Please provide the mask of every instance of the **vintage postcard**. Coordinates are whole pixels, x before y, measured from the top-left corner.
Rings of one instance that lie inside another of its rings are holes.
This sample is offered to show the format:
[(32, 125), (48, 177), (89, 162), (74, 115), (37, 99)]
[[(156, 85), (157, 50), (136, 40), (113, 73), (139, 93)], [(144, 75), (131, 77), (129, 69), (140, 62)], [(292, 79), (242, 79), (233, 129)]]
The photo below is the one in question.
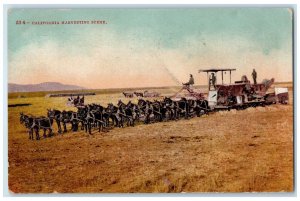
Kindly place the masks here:
[(78, 8), (7, 8), (7, 16), (8, 132), (8, 190), (11, 195), (29, 193), (208, 193), (222, 192), (231, 193), (256, 192), (294, 192), (294, 175), (293, 52), (294, 12), (292, 7), (186, 7)]

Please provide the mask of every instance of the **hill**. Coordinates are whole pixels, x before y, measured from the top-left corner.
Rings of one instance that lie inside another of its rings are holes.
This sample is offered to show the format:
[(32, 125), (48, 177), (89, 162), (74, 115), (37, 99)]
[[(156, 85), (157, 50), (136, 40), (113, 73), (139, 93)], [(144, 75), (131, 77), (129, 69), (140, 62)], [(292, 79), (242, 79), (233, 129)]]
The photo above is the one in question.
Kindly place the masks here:
[(33, 84), (26, 84), (26, 85), (10, 83), (8, 85), (8, 91), (9, 93), (14, 92), (29, 92), (46, 91), (57, 91), (76, 90), (80, 90), (85, 89), (84, 87), (73, 85), (68, 85), (57, 82), (43, 82), (45, 83)]

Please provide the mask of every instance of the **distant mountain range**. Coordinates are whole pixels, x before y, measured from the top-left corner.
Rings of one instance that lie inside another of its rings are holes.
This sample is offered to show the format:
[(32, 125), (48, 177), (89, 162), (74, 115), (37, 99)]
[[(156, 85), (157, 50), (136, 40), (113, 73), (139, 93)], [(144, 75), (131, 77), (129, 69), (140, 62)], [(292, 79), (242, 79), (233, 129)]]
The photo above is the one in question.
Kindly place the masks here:
[(57, 82), (43, 82), (45, 83), (35, 84), (26, 84), (26, 85), (10, 83), (8, 85), (8, 92), (29, 92), (46, 91), (57, 91), (74, 90), (78, 90), (87, 89), (85, 88), (80, 86), (72, 85), (67, 85)]

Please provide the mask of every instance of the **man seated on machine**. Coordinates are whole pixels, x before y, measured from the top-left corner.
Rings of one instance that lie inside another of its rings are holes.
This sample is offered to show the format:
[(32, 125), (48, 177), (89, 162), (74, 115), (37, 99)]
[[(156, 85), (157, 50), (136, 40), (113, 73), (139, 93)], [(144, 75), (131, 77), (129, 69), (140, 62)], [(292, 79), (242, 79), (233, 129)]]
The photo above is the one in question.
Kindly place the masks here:
[(187, 86), (187, 89), (193, 90), (194, 79), (192, 74), (190, 74), (190, 78), (188, 82), (184, 83), (182, 83), (186, 88)]

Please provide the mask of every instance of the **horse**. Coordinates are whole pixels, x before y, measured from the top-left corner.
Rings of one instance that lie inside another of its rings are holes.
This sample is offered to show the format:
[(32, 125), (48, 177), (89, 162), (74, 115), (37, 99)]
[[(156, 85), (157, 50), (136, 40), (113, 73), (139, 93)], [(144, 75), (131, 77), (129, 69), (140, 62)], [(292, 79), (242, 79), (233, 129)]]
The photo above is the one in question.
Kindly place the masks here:
[(130, 100), (127, 105), (120, 100), (119, 99), (117, 106), (118, 104), (119, 110), (119, 114), (124, 117), (123, 118), (127, 120), (127, 126), (134, 126), (134, 120), (135, 120), (133, 108), (132, 107), (133, 105)]
[(84, 119), (85, 131), (85, 132), (89, 132), (89, 134), (91, 134), (91, 130), (92, 124), (94, 124), (95, 117), (94, 116), (93, 112), (91, 112), (90, 105), (89, 105), (85, 107), (86, 111), (86, 115)]
[(73, 118), (74, 124), (77, 123), (77, 124), (81, 123), (81, 130), (84, 130), (85, 124), (85, 119), (87, 111), (86, 106), (82, 107), (77, 106), (77, 118), (74, 118), (74, 115)]
[(61, 125), (60, 123), (62, 120), (62, 112), (58, 110), (54, 109), (47, 109), (47, 117), (48, 117), (55, 120), (58, 128), (58, 133), (62, 133)]
[(105, 108), (103, 106), (96, 104), (92, 104), (91, 108), (90, 106), (91, 111), (94, 115), (94, 122), (95, 126), (97, 126), (99, 130), (99, 132), (102, 131), (104, 131), (104, 127), (108, 127), (109, 116), (107, 112), (106, 114)]
[(46, 132), (48, 130), (49, 130), (48, 137), (52, 136), (53, 134), (52, 123), (53, 125), (53, 119), (49, 118), (50, 117), (41, 116), (40, 117), (34, 118), (33, 119), (33, 125), (32, 123), (31, 127), (36, 129), (36, 137), (37, 135), (39, 140), (39, 130), (42, 129), (43, 129), (44, 133), (43, 132), (43, 137), (45, 138), (47, 137)]
[(35, 130), (36, 136), (37, 141), (40, 137), (39, 138), (39, 133), (37, 131), (37, 127), (32, 126), (34, 121), (34, 117), (33, 116), (25, 115), (22, 111), (20, 114), (20, 123), (25, 125), (24, 126), (28, 129), (29, 139), (32, 140), (33, 140), (33, 130)]
[(186, 98), (182, 97), (181, 100), (175, 102), (175, 107), (179, 108), (178, 109), (179, 118), (181, 113), (182, 114), (186, 120), (187, 119), (189, 118), (189, 108), (190, 110), (188, 102)]
[(153, 113), (155, 117), (155, 121), (156, 120), (160, 122), (163, 121), (163, 116), (165, 116), (165, 112), (167, 111), (163, 110), (163, 108), (161, 102), (160, 102), (156, 100), (155, 99), (153, 104), (152, 102), (153, 108)]
[(126, 107), (131, 109), (133, 118), (133, 121), (135, 121), (139, 120), (140, 114), (139, 106), (135, 104), (134, 104), (130, 101), (129, 101), (126, 106)]
[(208, 105), (208, 101), (206, 100), (196, 100), (197, 105), (196, 108), (199, 108), (199, 112), (197, 113), (196, 111), (196, 113), (198, 117), (201, 116), (201, 112), (203, 112), (203, 114), (208, 114), (208, 113), (210, 110)]
[(29, 139), (33, 140), (33, 131), (35, 131), (36, 135), (36, 140), (38, 140), (40, 139), (39, 132), (40, 129), (43, 129), (44, 133), (43, 135), (45, 139), (47, 137), (46, 132), (48, 130), (49, 130), (48, 137), (52, 136), (53, 128), (52, 130), (53, 119), (46, 117), (43, 116), (37, 117), (26, 115), (25, 116), (23, 112), (21, 113), (20, 114), (20, 123), (25, 125), (25, 126), (28, 130), (29, 135)]
[(110, 118), (112, 119), (112, 125), (118, 127), (123, 127), (123, 119), (122, 115), (119, 114), (119, 108), (115, 106), (111, 103), (109, 103), (106, 111), (110, 114)]
[(156, 92), (150, 92), (146, 90), (146, 92), (145, 90), (143, 96), (146, 97), (159, 97), (160, 94)]
[(61, 121), (63, 124), (64, 129), (63, 132), (66, 133), (67, 131), (66, 123), (67, 125), (67, 123), (71, 123), (72, 127), (71, 126), (71, 130), (73, 130), (73, 124), (72, 120), (73, 114), (75, 112), (71, 111), (67, 111), (63, 110), (61, 114)]
[(144, 96), (143, 92), (135, 92), (133, 93), (137, 96), (135, 97), (144, 97)]
[(20, 124), (24, 124), (25, 126), (26, 127), (27, 127), (26, 123), (28, 118), (29, 118), (29, 116), (24, 114), (23, 112), (20, 112), (20, 119), (19, 117)]
[(85, 101), (84, 94), (82, 98), (80, 98), (79, 105), (83, 106), (84, 104), (84, 99)]
[(123, 95), (127, 98), (132, 98), (133, 97), (133, 93), (129, 92), (123, 92)]
[(175, 100), (174, 102), (171, 98), (165, 97), (163, 101), (163, 103), (164, 103), (167, 110), (170, 116), (170, 120), (174, 120), (178, 119), (178, 111), (177, 102), (175, 105)]
[(138, 105), (140, 109), (144, 114), (145, 118), (144, 120), (144, 124), (149, 124), (150, 122), (150, 118), (153, 113), (153, 107), (152, 103), (148, 100), (146, 101), (142, 99), (139, 99), (138, 101)]
[(80, 100), (79, 101), (79, 97), (75, 98), (74, 97), (73, 102), (74, 106), (77, 106)]

